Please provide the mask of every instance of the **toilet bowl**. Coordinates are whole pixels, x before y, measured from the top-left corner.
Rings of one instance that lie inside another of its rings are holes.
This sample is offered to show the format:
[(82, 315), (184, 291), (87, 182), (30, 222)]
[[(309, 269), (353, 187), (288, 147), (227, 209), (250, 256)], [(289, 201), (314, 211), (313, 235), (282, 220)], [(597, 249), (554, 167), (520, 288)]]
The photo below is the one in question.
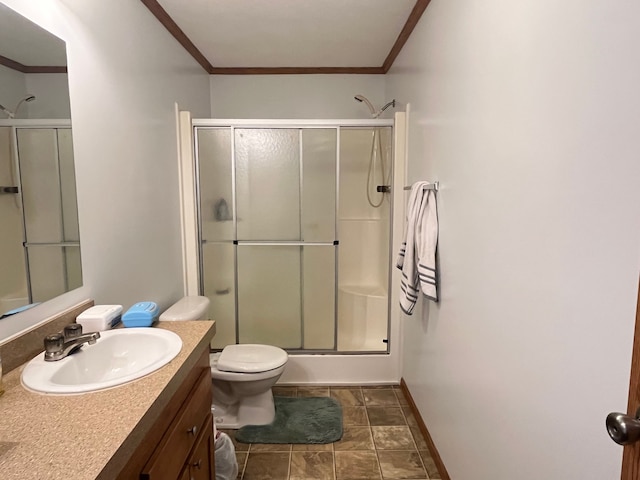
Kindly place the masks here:
[[(282, 375), (289, 355), (283, 350), (274, 346), (255, 344), (241, 344), (239, 345), (229, 345), (220, 352), (210, 354), (213, 395), (212, 411), (217, 428), (236, 429), (246, 425), (262, 425), (271, 423), (275, 417), (275, 409), (271, 388)], [(202, 296), (187, 296), (178, 301), (160, 316), (160, 321), (198, 320), (208, 317), (209, 298)]]
[(275, 409), (271, 388), (283, 373), (288, 357), (287, 353), (278, 347), (254, 344), (241, 344), (226, 346), (221, 353), (211, 354), (210, 359), (213, 388), (213, 412), (217, 427), (235, 429), (247, 425), (262, 425), (271, 423), (275, 417)]

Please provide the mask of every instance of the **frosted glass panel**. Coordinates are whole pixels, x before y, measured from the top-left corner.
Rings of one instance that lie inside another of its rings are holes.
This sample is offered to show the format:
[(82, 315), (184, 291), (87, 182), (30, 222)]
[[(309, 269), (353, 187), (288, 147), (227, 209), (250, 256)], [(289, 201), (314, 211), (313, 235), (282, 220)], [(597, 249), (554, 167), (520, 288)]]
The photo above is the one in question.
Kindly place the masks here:
[(44, 246), (42, 247), (30, 247), (28, 250), (28, 256), (29, 274), (32, 297), (32, 302), (40, 302), (45, 301), (62, 294), (68, 291), (66, 275), (66, 261), (63, 247), (56, 247)]
[(201, 235), (203, 240), (211, 241), (234, 240), (233, 221), (232, 174), (231, 139), (231, 130), (227, 128), (199, 128), (197, 132), (198, 157), (200, 184), (200, 199)]
[(62, 248), (65, 253), (66, 270), (67, 284), (68, 291), (82, 286), (82, 277), (81, 262), (80, 247), (71, 246)]
[(21, 129), (17, 132), (24, 215), (25, 219), (26, 239), (30, 243), (57, 242), (63, 241), (62, 203), (59, 179), (57, 136), (55, 129)]
[(383, 194), (376, 191), (376, 185), (390, 185), (392, 153), (391, 148), (391, 127), (375, 128), (341, 128), (340, 161), (340, 183), (339, 192), (340, 196), (339, 215), (341, 219), (349, 218), (354, 219), (377, 219), (389, 217), (389, 194), (385, 195), (380, 208), (374, 208), (369, 204), (367, 194), (368, 190), (370, 199), (376, 206), (383, 198)]
[(303, 282), (304, 290), (303, 297), (304, 349), (334, 349), (335, 317), (335, 262), (336, 246), (308, 246), (303, 248)]
[(301, 348), (301, 307), (300, 274), (301, 246), (245, 246), (239, 245), (237, 249), (238, 271), (239, 339), (240, 343), (262, 343), (287, 348)]
[(331, 242), (336, 239), (335, 225), (336, 189), (336, 150), (337, 134), (336, 129), (304, 129), (302, 133), (303, 171), (302, 230), (303, 241), (312, 242)]
[(59, 129), (57, 132), (59, 164), (62, 214), (63, 235), (64, 241), (79, 241), (79, 229), (77, 207), (76, 183), (71, 129)]
[(230, 243), (206, 243), (202, 249), (204, 295), (208, 297), (211, 303), (209, 313), (210, 318), (216, 321), (216, 334), (211, 343), (212, 348), (222, 348), (227, 345), (236, 343), (235, 310), (234, 244)]
[(235, 129), (236, 172), (237, 236), (238, 240), (300, 240), (300, 156), (299, 129)]

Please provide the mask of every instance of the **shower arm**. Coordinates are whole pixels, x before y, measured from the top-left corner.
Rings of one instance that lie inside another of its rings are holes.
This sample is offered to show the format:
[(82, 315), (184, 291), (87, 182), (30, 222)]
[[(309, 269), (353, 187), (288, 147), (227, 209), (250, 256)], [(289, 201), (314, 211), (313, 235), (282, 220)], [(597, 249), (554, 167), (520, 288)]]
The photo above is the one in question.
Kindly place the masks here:
[(386, 104), (374, 114), (374, 118), (378, 118), (384, 111), (390, 107), (394, 107), (395, 108), (396, 101), (394, 98), (393, 100), (389, 102)]

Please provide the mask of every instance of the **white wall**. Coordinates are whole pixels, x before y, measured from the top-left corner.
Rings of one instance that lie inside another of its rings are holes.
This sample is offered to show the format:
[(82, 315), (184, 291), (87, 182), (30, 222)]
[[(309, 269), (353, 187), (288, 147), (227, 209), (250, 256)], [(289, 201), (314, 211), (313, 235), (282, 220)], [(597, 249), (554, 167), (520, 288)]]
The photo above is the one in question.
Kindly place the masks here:
[(23, 114), (22, 109), (25, 109), (28, 118), (44, 118), (49, 119), (53, 118), (66, 119), (70, 118), (70, 101), (67, 74), (29, 74), (25, 75), (27, 92), (36, 96), (35, 100), (30, 102), (26, 102), (21, 106), (20, 113)]
[(640, 65), (637, 61), (639, 2), (524, 0), (433, 0), (389, 74), (387, 96), (411, 103), (408, 180), (439, 180), (440, 255), (442, 284), (440, 305), (425, 302), (413, 316), (404, 318), (404, 376), (453, 480), (619, 479), (622, 449), (608, 438), (603, 423), (608, 412), (626, 409), (640, 259), (640, 138), (638, 134)]
[[(127, 307), (139, 300), (155, 300), (164, 308), (183, 295), (178, 190), (177, 146), (174, 102), (198, 116), (209, 116), (209, 77), (141, 3), (122, 0), (107, 2), (88, 2), (81, 0), (2, 0), (8, 5), (66, 41), (78, 187), (80, 232), (84, 281), (84, 287), (68, 294), (48, 305), (53, 309), (90, 296), (98, 303), (121, 303)], [(28, 314), (40, 318), (48, 311), (46, 306), (31, 310)]]
[(210, 75), (211, 101), (212, 118), (272, 118), (276, 119), (297, 118), (370, 118), (369, 109), (362, 103), (355, 101), (353, 97), (358, 94), (364, 95), (378, 108), (387, 102), (384, 97), (385, 83), (385, 75), (350, 75), (332, 74), (322, 75)]
[[(26, 93), (26, 82), (25, 75), (22, 73), (4, 66), (0, 65), (0, 83), (1, 87), (0, 92), (0, 104), (2, 105), (10, 111), (12, 111), (20, 100)], [(5, 119), (9, 116), (0, 110), (0, 119)]]

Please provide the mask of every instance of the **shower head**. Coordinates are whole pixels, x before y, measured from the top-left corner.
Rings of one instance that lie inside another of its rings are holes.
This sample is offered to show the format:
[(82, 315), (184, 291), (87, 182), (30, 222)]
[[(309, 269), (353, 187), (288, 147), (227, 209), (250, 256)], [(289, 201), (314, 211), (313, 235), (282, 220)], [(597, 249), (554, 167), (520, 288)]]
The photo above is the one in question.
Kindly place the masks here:
[(29, 94), (28, 95), (22, 98), (18, 103), (14, 110), (14, 115), (17, 115), (19, 109), (23, 102), (30, 102), (36, 99), (35, 95)]
[(0, 106), (0, 110), (7, 115), (9, 119), (14, 119), (17, 114), (19, 109), (24, 102), (30, 102), (36, 99), (35, 95), (29, 94), (28, 94), (21, 99), (16, 106), (13, 111), (11, 111), (5, 107), (1, 105)]
[(364, 103), (368, 106), (371, 115), (374, 116), (376, 111), (375, 110), (375, 109), (371, 103), (367, 98), (362, 95), (359, 94), (354, 96), (354, 99), (359, 102)]
[(394, 107), (395, 108), (396, 101), (394, 98), (393, 100), (384, 105), (379, 111), (375, 113), (374, 117), (377, 118), (388, 108), (390, 107)]
[(376, 110), (372, 104), (367, 98), (362, 95), (355, 95), (354, 99), (367, 105), (370, 111), (372, 118), (378, 118), (387, 108), (391, 107), (395, 107), (395, 103), (396, 103), (395, 99), (394, 99), (383, 106), (380, 110), (376, 111)]

